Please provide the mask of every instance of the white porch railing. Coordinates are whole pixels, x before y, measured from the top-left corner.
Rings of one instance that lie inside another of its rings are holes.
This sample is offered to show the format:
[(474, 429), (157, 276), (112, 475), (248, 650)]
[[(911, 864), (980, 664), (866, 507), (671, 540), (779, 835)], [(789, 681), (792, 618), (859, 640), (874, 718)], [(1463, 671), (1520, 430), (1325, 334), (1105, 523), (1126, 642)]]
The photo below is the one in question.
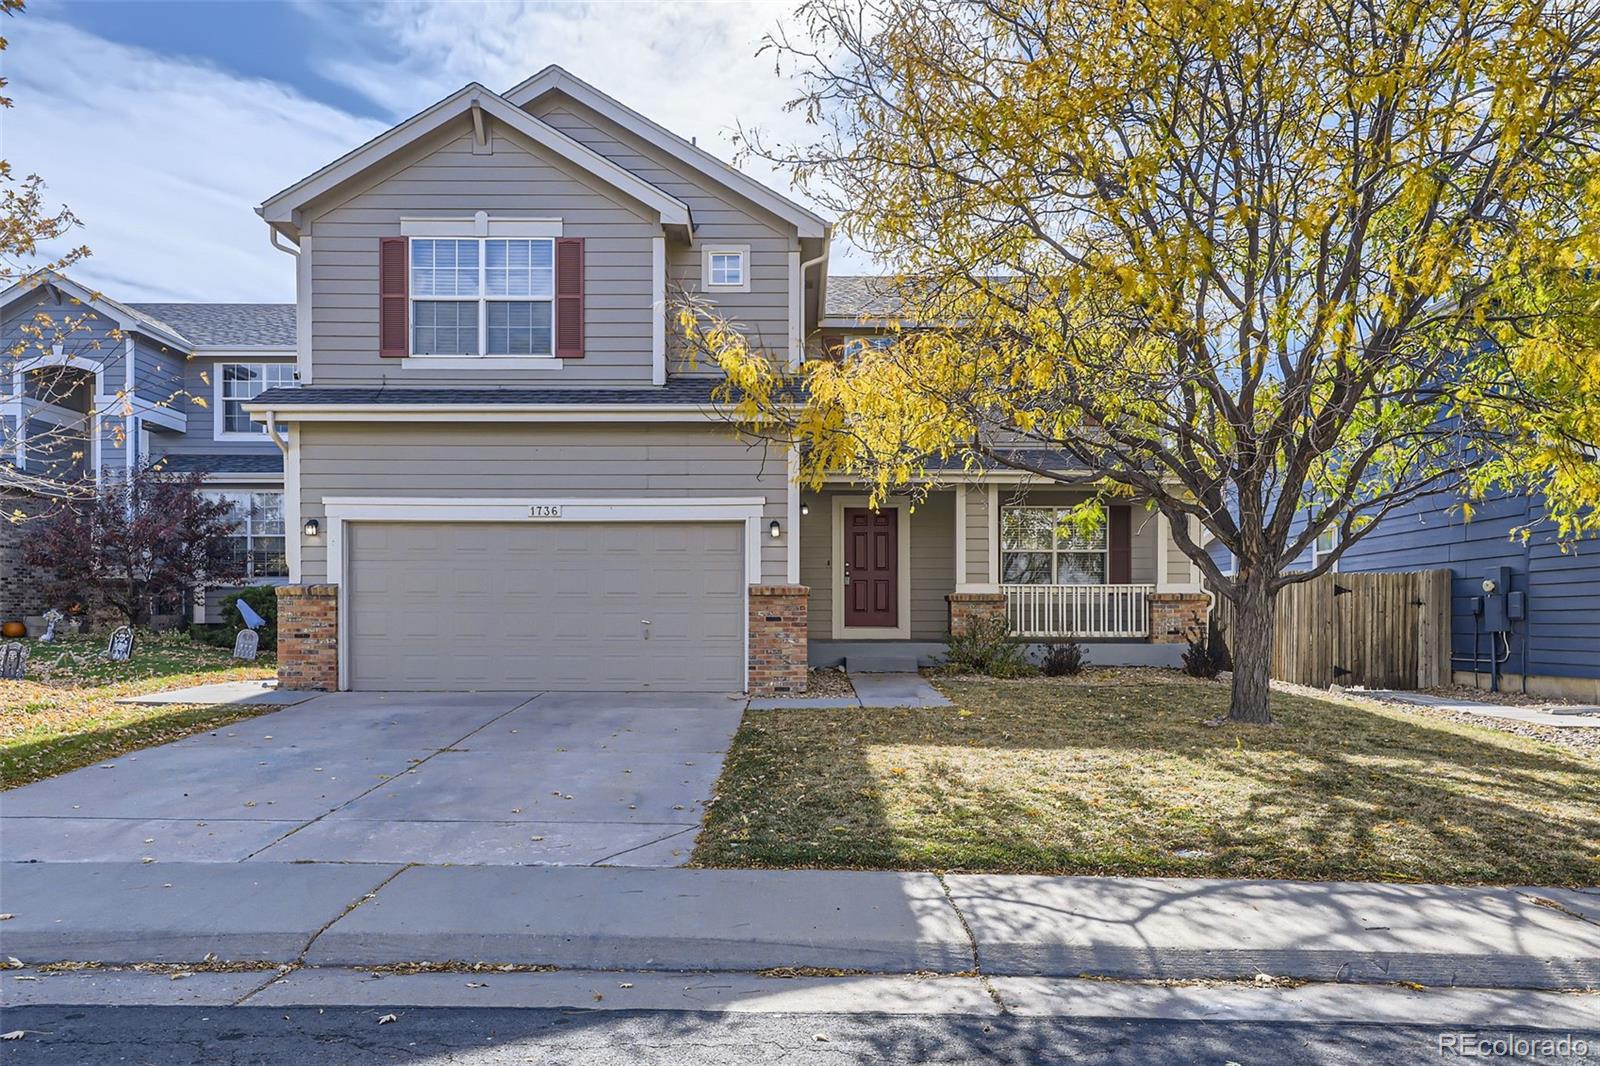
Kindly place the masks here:
[(1055, 585), (1008, 584), (1000, 586), (1007, 599), (1007, 614), (1013, 636), (1040, 638), (1143, 638), (1148, 636), (1149, 618), (1149, 596), (1155, 589), (1150, 584)]

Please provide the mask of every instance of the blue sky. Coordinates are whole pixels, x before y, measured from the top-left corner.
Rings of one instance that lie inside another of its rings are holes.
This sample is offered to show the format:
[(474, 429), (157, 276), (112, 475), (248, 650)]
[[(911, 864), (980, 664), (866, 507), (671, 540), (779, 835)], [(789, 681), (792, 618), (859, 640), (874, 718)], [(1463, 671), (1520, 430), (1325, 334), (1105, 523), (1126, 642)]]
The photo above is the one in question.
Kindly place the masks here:
[[(267, 229), (252, 211), (263, 199), (473, 79), (500, 91), (554, 61), (725, 159), (734, 156), (731, 132), (739, 122), (800, 136), (798, 121), (781, 110), (794, 88), (756, 49), (787, 11), (777, 3), (477, 3), (460, 0), (401, 2), (97, 0), (32, 0), (24, 14), (0, 22), (11, 45), (2, 55), (16, 107), (0, 117), (0, 152), (18, 173), (43, 175), (52, 198), (71, 207), (86, 223), (75, 236), (95, 253), (74, 275), (116, 298), (127, 300), (291, 300), (292, 260), (269, 247)], [(788, 181), (751, 162), (746, 171), (785, 190)]]

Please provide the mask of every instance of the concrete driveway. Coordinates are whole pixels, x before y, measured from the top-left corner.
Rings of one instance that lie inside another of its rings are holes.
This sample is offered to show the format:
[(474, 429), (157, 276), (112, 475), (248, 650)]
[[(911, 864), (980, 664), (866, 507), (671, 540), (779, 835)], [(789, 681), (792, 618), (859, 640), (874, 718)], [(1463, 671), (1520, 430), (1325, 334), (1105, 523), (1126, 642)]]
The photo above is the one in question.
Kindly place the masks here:
[(488, 865), (552, 864), (670, 866), (684, 863), (745, 703), (722, 694), (487, 694), (337, 693), (160, 747), (146, 750), (0, 794), (0, 856), (4, 861), (85, 862), (352, 862)]

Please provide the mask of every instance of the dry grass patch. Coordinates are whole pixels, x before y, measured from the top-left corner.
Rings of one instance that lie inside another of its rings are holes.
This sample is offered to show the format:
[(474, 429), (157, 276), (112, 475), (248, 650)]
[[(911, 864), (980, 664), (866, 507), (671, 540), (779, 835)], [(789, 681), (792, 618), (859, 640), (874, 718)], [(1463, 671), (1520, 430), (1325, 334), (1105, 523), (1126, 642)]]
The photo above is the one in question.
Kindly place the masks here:
[(1592, 884), (1600, 879), (1600, 764), (1527, 739), (1487, 729), (1421, 718), (1386, 707), (1274, 693), (1275, 727), (1208, 725), (1227, 712), (1227, 687), (1175, 675), (1131, 672), (1117, 683), (1098, 670), (1085, 679), (944, 679), (937, 683), (958, 705), (949, 709), (795, 710), (749, 714), (737, 734), (694, 857), (698, 865), (967, 870), (1058, 873), (1563, 884)]
[(0, 787), (14, 787), (136, 749), (177, 739), (271, 709), (259, 707), (148, 706), (117, 704), (116, 699), (218, 681), (270, 678), (275, 673), (272, 659), (242, 664), (221, 649), (195, 644), (182, 635), (139, 634), (132, 659), (119, 663), (105, 659), (106, 637), (71, 637), (54, 644), (30, 643), (28, 678), (22, 681), (0, 681)]

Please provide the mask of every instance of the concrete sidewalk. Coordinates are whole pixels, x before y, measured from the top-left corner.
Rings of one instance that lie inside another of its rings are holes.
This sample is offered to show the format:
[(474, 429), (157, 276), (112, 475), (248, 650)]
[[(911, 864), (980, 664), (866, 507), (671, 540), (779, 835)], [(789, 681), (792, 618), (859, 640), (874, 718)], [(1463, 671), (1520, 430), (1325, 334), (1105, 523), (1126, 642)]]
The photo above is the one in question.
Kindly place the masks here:
[(448, 961), (553, 966), (565, 969), (756, 971), (787, 967), (1028, 977), (1092, 976), (1128, 979), (1250, 979), (1259, 974), (1316, 981), (1543, 989), (1600, 988), (1600, 891), (1343, 883), (939, 875), (921, 873), (536, 867), (428, 867), (357, 864), (6, 864), (0, 875), (0, 952), (31, 965), (59, 961), (194, 963), (210, 953), (227, 960), (333, 967)]

